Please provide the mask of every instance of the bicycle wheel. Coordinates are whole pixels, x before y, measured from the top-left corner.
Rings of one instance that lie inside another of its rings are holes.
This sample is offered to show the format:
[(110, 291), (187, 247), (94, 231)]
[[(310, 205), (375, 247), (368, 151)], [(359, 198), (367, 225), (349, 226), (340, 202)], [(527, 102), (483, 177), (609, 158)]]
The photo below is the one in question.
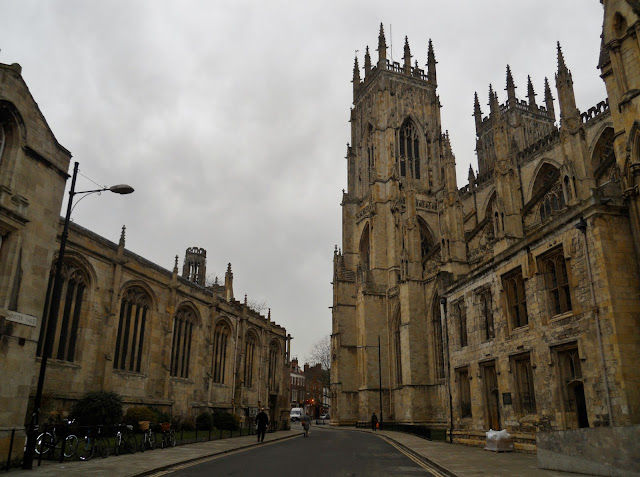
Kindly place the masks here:
[(93, 456), (95, 452), (95, 446), (94, 439), (92, 438), (85, 437), (84, 440), (79, 443), (77, 450), (78, 455), (81, 460), (86, 461), (90, 460)]
[(141, 438), (140, 447), (141, 452), (143, 452), (146, 450), (147, 440), (147, 436), (146, 431), (142, 434)]
[(101, 457), (104, 458), (108, 457), (110, 454), (110, 444), (108, 439), (104, 437), (99, 437), (97, 440), (96, 446), (96, 450)]
[(135, 437), (136, 436), (131, 434), (129, 435), (124, 434), (123, 439), (123, 443), (124, 447), (129, 453), (134, 454), (137, 450), (137, 445), (138, 447), (137, 441)]
[(176, 445), (176, 440), (175, 433), (173, 429), (171, 429), (169, 433), (169, 444), (171, 447), (175, 447)]
[(149, 447), (151, 450), (155, 449), (156, 445), (156, 436), (154, 432), (150, 431), (149, 434)]
[(78, 437), (72, 434), (65, 439), (65, 449), (64, 454), (65, 458), (70, 458), (74, 456), (76, 452), (78, 443)]
[(51, 447), (53, 447), (53, 436), (48, 432), (42, 433), (37, 437), (35, 448), (35, 452), (39, 455), (39, 454), (46, 455)]

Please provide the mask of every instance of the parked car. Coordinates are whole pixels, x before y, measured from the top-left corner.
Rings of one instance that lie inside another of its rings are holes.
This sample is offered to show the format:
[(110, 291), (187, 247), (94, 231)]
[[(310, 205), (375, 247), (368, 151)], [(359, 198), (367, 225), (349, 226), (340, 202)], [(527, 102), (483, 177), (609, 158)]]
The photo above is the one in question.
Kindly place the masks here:
[(327, 413), (320, 415), (319, 419), (324, 420), (330, 420), (330, 415)]

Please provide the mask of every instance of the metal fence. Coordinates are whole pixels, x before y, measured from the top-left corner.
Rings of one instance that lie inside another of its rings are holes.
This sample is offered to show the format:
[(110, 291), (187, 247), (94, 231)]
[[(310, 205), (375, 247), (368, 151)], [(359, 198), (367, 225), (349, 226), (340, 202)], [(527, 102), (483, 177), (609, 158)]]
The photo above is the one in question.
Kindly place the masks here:
[[(255, 424), (249, 421), (244, 423), (234, 430), (212, 428), (214, 429), (183, 428), (175, 430), (176, 445), (180, 445), (246, 436), (256, 434)], [(1, 449), (0, 458), (0, 470), (9, 471), (22, 465), (22, 456), (25, 444), (24, 428), (16, 428), (5, 431), (10, 434), (9, 447)], [(56, 435), (62, 438), (62, 443), (67, 435), (74, 434), (80, 440), (84, 438), (90, 428), (82, 426), (75, 426), (71, 428), (60, 426)], [(50, 452), (45, 455), (35, 455), (34, 465), (40, 465), (43, 459), (75, 460), (79, 458), (75, 455), (70, 458), (64, 458), (62, 452)], [(290, 424), (287, 420), (270, 422), (268, 432), (275, 432), (290, 429)], [(109, 439), (112, 446), (115, 442), (115, 437), (117, 430), (117, 426), (102, 426), (101, 434)], [(156, 449), (160, 449), (162, 435), (158, 427), (151, 425), (155, 435)], [(142, 433), (134, 434), (138, 450), (140, 450)], [(44, 424), (39, 432), (51, 432), (51, 426)]]

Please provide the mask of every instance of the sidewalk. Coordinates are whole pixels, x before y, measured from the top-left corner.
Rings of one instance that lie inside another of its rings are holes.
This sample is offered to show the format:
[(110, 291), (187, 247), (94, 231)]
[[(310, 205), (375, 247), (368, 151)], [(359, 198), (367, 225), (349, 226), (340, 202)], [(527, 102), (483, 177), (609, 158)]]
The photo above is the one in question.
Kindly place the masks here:
[[(158, 449), (132, 455), (111, 456), (105, 459), (95, 457), (87, 462), (76, 461), (62, 463), (46, 461), (38, 468), (36, 460), (32, 471), (12, 470), (8, 475), (19, 477), (49, 477), (63, 474), (68, 477), (99, 476), (114, 476), (137, 477), (160, 472), (174, 466), (259, 445), (255, 436), (238, 437), (184, 445), (166, 449)], [(410, 453), (435, 466), (442, 475), (456, 477), (473, 477), (482, 476), (505, 477), (576, 477), (580, 474), (541, 470), (537, 468), (537, 459), (535, 455), (518, 453), (496, 453), (486, 451), (480, 448), (442, 442), (430, 441), (405, 433), (389, 431), (377, 431), (375, 435), (388, 439)], [(298, 425), (291, 430), (268, 433), (265, 438), (265, 443), (282, 440), (302, 435), (303, 431)], [(374, 433), (370, 430), (347, 427), (332, 427), (328, 425), (313, 425), (318, 431), (363, 432)]]
[[(536, 455), (513, 452), (505, 453), (490, 452), (478, 447), (474, 447), (438, 441), (430, 441), (405, 433), (389, 431), (376, 431), (375, 434), (390, 439), (426, 461), (434, 465), (445, 475), (461, 477), (491, 476), (498, 477), (576, 477), (585, 474), (579, 474), (538, 469)], [(366, 429), (356, 429), (361, 432), (375, 433), (373, 431)]]
[[(87, 462), (75, 461), (61, 463), (43, 460), (41, 466), (37, 468), (37, 460), (33, 462), (33, 470), (12, 470), (5, 475), (17, 477), (29, 477), (33, 476), (46, 477), (64, 475), (68, 477), (83, 477), (87, 475), (102, 477), (111, 477), (115, 476), (132, 477), (148, 475), (181, 464), (259, 445), (254, 434), (249, 436), (237, 437), (183, 445), (172, 448), (149, 450), (143, 453), (139, 451), (135, 454), (128, 454), (117, 456), (110, 456), (105, 459), (96, 456)], [(276, 441), (302, 435), (302, 431), (298, 428), (287, 431), (280, 431), (266, 434), (264, 443)]]

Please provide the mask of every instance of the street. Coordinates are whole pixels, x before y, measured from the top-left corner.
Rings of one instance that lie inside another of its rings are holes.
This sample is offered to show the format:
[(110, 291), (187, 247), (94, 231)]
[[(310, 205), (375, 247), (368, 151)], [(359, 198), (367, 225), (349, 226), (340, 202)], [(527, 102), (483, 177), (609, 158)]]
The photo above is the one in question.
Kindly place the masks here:
[(374, 435), (355, 431), (351, 432), (313, 426), (308, 437), (297, 437), (283, 441), (262, 444), (253, 448), (212, 458), (202, 463), (184, 465), (155, 475), (169, 475), (173, 477), (222, 475), (227, 476), (324, 476), (434, 476), (430, 472), (386, 441)]

